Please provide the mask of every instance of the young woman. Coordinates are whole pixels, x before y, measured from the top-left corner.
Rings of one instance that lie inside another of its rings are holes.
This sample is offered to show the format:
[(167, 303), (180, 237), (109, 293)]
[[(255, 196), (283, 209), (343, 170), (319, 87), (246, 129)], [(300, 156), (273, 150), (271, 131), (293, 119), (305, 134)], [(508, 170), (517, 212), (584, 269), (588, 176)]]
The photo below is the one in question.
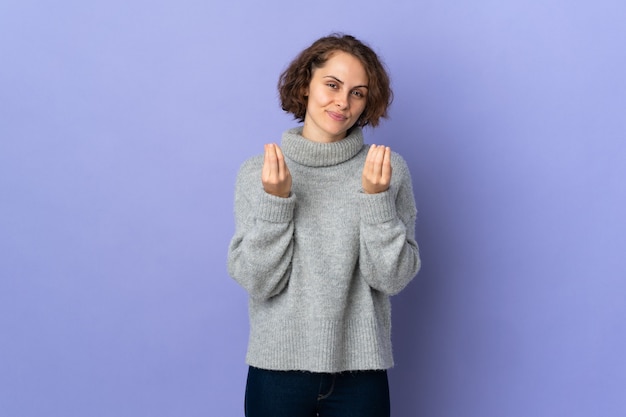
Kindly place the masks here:
[(389, 78), (380, 60), (370, 47), (350, 35), (333, 35), (317, 40), (294, 60), (280, 77), (278, 84), (282, 108), (304, 124), (283, 133), (281, 145), (266, 143), (264, 153), (245, 161), (238, 175), (235, 194), (236, 231), (229, 247), (228, 267), (230, 275), (249, 292), (250, 333), (247, 357), (249, 368), (245, 400), (245, 412), (247, 417), (384, 417), (389, 416), (389, 392), (386, 370), (393, 365), (390, 335), (391, 322), (389, 297), (401, 291), (420, 269), (419, 250), (414, 238), (416, 211), (409, 170), (404, 160), (386, 146), (364, 145), (361, 126), (377, 126), (392, 100)]

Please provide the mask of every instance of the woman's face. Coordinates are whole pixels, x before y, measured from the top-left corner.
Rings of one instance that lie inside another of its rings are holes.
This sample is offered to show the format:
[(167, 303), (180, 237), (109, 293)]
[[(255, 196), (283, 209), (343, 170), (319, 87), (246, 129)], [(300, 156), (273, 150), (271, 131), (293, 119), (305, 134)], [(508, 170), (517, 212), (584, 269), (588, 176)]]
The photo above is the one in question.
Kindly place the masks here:
[(323, 67), (314, 69), (310, 83), (306, 93), (308, 97), (302, 136), (316, 142), (334, 142), (345, 138), (348, 130), (357, 122), (367, 103), (368, 85), (368, 78), (365, 69), (359, 60), (352, 55), (338, 50), (332, 54)]

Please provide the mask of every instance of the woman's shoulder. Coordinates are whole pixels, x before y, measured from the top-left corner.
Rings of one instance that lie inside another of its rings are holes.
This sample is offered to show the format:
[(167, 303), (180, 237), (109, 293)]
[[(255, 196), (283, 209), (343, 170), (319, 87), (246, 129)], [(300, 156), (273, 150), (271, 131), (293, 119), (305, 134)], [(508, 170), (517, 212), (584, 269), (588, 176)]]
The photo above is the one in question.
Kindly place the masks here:
[(408, 165), (404, 157), (399, 153), (392, 150), (391, 157), (392, 166), (397, 169), (401, 169), (408, 172)]
[(261, 171), (262, 169), (264, 156), (261, 154), (250, 157), (243, 162), (240, 166), (237, 175), (236, 181), (238, 189), (239, 187), (247, 188), (261, 183)]
[(258, 154), (253, 156), (252, 156), (247, 159), (240, 165), (239, 172), (240, 175), (251, 172), (252, 171), (256, 171), (261, 169), (263, 165), (264, 155), (262, 154)]

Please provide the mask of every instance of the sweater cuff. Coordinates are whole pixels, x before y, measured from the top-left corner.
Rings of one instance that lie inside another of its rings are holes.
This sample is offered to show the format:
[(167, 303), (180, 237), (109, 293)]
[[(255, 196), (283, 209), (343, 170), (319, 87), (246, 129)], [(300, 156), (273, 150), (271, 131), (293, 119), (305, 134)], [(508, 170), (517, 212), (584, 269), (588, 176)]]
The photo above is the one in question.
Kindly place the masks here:
[(272, 195), (263, 191), (262, 191), (259, 200), (259, 204), (257, 210), (257, 218), (266, 221), (274, 223), (285, 223), (291, 221), (293, 218), (293, 213), (295, 206), (295, 194), (291, 193), (289, 197), (285, 198)]
[(393, 219), (397, 216), (394, 195), (388, 190), (383, 192), (375, 194), (368, 194), (361, 191), (359, 198), (360, 200), (361, 212), (361, 218), (363, 222), (370, 224), (383, 223)]

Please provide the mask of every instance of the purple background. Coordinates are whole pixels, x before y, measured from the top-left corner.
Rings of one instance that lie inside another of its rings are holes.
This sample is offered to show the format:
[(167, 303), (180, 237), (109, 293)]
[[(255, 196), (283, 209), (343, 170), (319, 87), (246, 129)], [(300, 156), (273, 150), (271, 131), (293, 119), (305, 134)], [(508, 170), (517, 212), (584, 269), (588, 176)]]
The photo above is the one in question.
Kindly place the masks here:
[(247, 295), (226, 274), (226, 250), (233, 231), (232, 206), (235, 175), (241, 162), (295, 123), (278, 108), (275, 87), (278, 75), (293, 56), (318, 37), (339, 29), (368, 41), (389, 66), (396, 95), (389, 122), (366, 132), (367, 142), (387, 144), (404, 156), (411, 168), (419, 211), (417, 234), (423, 257), (422, 273), (394, 302), (394, 346), (397, 366), (390, 372), (394, 415), (439, 417), (626, 416), (626, 68), (626, 3), (621, 0), (577, 1), (430, 1), (254, 2), (101, 0), (52, 2), (23, 0), (2, 0), (0, 12), (0, 415), (9, 417), (70, 416), (241, 416), (246, 367)]

